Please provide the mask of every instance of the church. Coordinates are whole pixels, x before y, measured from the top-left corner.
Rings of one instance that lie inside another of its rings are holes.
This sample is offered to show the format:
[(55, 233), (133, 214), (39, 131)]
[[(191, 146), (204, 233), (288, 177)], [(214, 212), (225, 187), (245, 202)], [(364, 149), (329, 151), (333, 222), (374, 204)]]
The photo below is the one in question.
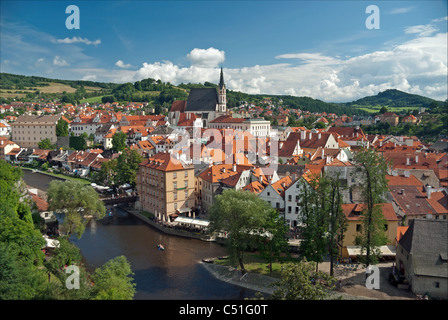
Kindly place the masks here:
[(202, 127), (208, 127), (208, 123), (222, 115), (226, 115), (226, 88), (224, 82), (223, 70), (221, 66), (220, 81), (217, 90), (214, 88), (191, 88), (187, 101), (174, 101), (171, 107), (168, 117), (170, 124), (177, 126), (181, 117), (181, 114), (185, 114), (188, 119), (193, 113), (196, 118), (201, 120)]

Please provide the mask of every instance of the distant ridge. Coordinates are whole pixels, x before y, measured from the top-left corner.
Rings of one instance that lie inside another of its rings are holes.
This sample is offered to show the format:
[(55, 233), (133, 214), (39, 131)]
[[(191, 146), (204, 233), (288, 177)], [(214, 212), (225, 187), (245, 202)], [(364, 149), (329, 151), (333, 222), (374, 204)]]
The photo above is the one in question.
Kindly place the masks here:
[[(188, 91), (193, 88), (207, 88), (216, 87), (214, 83), (207, 82), (200, 84), (182, 83), (176, 86), (153, 79), (146, 79), (132, 83), (125, 83), (121, 84), (92, 81), (51, 79), (37, 76), (28, 76), (5, 73), (0, 73), (0, 88), (2, 92), (35, 88), (36, 90), (52, 83), (62, 83), (77, 89), (83, 86), (91, 86), (101, 89), (96, 95), (101, 96), (108, 95), (116, 98), (111, 101), (123, 101), (141, 102), (153, 100), (157, 104), (171, 105), (173, 99), (185, 100), (188, 95)], [(366, 106), (396, 108), (402, 107), (415, 108), (437, 106), (442, 106), (444, 102), (419, 95), (411, 94), (395, 89), (389, 89), (372, 96), (368, 96), (348, 103), (337, 103), (327, 102), (309, 97), (301, 97), (288, 95), (250, 94), (229, 90), (227, 94), (228, 107), (238, 107), (242, 101), (257, 104), (265, 98), (270, 97), (277, 105), (281, 98), (283, 105), (290, 108), (306, 110), (312, 112), (322, 112), (352, 115), (368, 115), (366, 111), (357, 108)], [(148, 96), (148, 90), (152, 90), (152, 96)], [(96, 96), (95, 93), (89, 93), (89, 97)]]

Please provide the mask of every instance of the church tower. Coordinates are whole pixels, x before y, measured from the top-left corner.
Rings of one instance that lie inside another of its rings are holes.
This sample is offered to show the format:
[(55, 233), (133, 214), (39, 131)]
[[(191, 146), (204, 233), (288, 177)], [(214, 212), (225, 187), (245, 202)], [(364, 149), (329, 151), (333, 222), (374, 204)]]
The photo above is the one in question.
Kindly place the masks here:
[(218, 87), (218, 112), (221, 113), (226, 113), (226, 88), (224, 83), (224, 79), (222, 66), (221, 65), (220, 81)]

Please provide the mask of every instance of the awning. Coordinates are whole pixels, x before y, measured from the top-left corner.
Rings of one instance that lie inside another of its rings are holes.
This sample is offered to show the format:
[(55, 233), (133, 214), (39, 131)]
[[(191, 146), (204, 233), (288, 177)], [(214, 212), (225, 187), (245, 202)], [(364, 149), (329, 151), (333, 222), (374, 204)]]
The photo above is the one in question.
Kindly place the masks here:
[(188, 224), (200, 226), (207, 227), (209, 226), (210, 222), (206, 220), (196, 219), (188, 218), (179, 216), (173, 221), (175, 222)]
[[(396, 247), (392, 245), (384, 245), (386, 246), (382, 246), (379, 248), (381, 253), (379, 254), (382, 256), (395, 256), (396, 254)], [(362, 253), (361, 251), (361, 247), (359, 246), (347, 246), (348, 255), (350, 256), (354, 256), (365, 255), (365, 249)]]
[(48, 248), (58, 248), (60, 245), (59, 241), (54, 239), (51, 239), (45, 236), (42, 237), (45, 239), (46, 243), (45, 247)]

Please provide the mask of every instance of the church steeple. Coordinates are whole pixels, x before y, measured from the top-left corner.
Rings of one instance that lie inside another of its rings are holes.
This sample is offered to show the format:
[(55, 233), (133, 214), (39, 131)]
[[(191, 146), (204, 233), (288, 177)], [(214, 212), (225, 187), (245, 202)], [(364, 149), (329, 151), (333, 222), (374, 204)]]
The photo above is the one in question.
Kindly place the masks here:
[(224, 82), (223, 69), (221, 65), (220, 80), (218, 87), (218, 112), (225, 113), (226, 113), (226, 88)]
[(219, 88), (221, 88), (225, 86), (224, 82), (223, 69), (221, 65), (220, 81), (219, 84)]

